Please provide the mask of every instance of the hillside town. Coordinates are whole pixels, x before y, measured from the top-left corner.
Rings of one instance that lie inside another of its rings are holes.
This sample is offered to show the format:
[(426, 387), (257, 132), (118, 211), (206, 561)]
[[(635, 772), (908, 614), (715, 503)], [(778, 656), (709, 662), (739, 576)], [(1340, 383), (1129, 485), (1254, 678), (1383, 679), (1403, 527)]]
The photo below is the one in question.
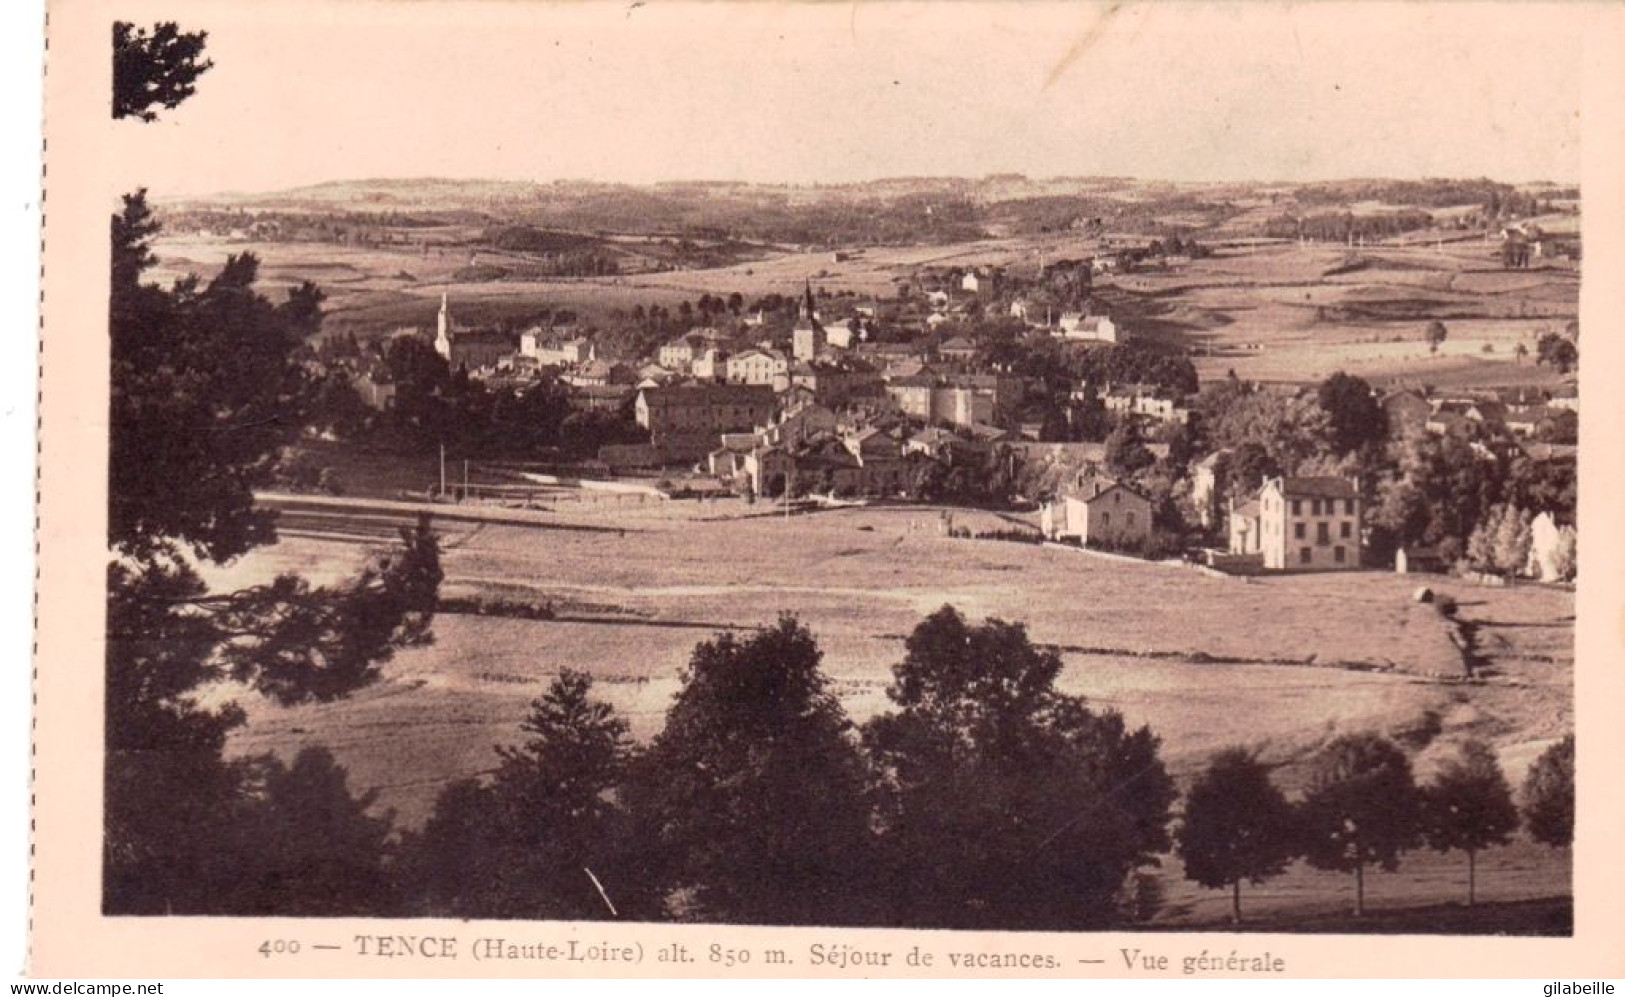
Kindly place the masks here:
[[(1562, 371), (1555, 387), (1449, 388), (1407, 378), (1381, 387), (1340, 374), (1319, 385), (1199, 382), (1185, 350), (1137, 336), (1133, 322), (1111, 314), (1114, 277), (1145, 265), (1170, 266), (1162, 245), (1018, 267), (921, 267), (886, 300), (816, 289), (810, 276), (790, 295), (701, 297), (696, 308), (634, 310), (642, 327), (615, 337), (562, 313), (519, 330), (464, 323), (451, 293), (442, 293), (433, 330), (407, 326), (366, 349), (330, 339), (318, 353), (324, 370), (347, 381), (366, 410), (348, 428), (391, 426), (443, 446), (470, 422), (541, 396), (569, 412), (543, 446), (549, 465), (574, 478), (659, 481), (668, 495), (735, 495), (750, 503), (953, 502), (1038, 515), (1031, 538), (1157, 558), (1174, 557), (1232, 573), (1458, 568), (1559, 582), (1573, 576), (1578, 324), (1532, 332), (1517, 360)], [(1475, 497), (1425, 494), (1447, 473), (1487, 481)], [(473, 459), (543, 457), (488, 442), (461, 455)], [(1417, 332), (1434, 347), (1448, 332), (1436, 321)], [(1412, 507), (1431, 498), (1456, 511), (1431, 516)], [(1517, 524), (1506, 538), (1485, 537), (1510, 516)], [(1172, 263), (1207, 251), (1191, 242)]]

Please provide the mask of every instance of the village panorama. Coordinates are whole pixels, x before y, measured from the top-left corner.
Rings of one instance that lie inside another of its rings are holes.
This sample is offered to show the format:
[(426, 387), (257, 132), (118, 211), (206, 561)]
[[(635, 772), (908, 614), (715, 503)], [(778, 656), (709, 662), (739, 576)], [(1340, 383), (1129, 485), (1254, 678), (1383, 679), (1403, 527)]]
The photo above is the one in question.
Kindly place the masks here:
[[(161, 470), (176, 450), (246, 444), (158, 432), (121, 440), (117, 423), (145, 361), (119, 353), (119, 315), (188, 314), (241, 335), (210, 362), (277, 374), (270, 424), (251, 429), (265, 459), (240, 465), (253, 497), (239, 538), (212, 541), (181, 595), (235, 625), (211, 647), (226, 669), (179, 710), (246, 780), (252, 822), (194, 813), (264, 839), (223, 871), (181, 874), (190, 840), (138, 806), (163, 779), (192, 786), (216, 768), (109, 770), (109, 913), (336, 914), (1016, 929), (1182, 929), (1472, 934), (1570, 933), (1580, 199), (1574, 186), (1471, 180), (1207, 183), (999, 176), (803, 186), (366, 180), (207, 198), (131, 197), (115, 220), (115, 523), (137, 539), (159, 513), (120, 502), (176, 486)], [(190, 381), (174, 375), (162, 404), (183, 404)], [(135, 264), (119, 284), (119, 239)], [(317, 591), (348, 600), (310, 610)]]

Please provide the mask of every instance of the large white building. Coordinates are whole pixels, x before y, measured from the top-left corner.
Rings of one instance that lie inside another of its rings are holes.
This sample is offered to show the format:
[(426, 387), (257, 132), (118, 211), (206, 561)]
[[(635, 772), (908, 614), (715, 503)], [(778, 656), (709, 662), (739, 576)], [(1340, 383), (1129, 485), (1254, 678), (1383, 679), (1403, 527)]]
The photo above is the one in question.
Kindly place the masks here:
[(1266, 481), (1258, 496), (1256, 545), (1266, 569), (1302, 571), (1351, 570), (1361, 567), (1362, 505), (1356, 481), (1335, 477), (1280, 477)]

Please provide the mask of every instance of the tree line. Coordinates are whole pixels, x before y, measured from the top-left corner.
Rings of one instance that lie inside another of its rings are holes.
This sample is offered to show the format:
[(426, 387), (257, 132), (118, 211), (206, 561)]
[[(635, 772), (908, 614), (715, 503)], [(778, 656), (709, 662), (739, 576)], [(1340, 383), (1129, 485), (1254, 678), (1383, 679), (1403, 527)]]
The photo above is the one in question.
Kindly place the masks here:
[(1217, 752), (1181, 798), (1160, 757), (1156, 734), (1056, 689), (1060, 655), (1031, 641), (1022, 625), (991, 619), (975, 624), (947, 605), (914, 628), (886, 691), (890, 709), (859, 725), (850, 720), (832, 690), (812, 631), (790, 616), (748, 635), (725, 633), (696, 645), (661, 730), (645, 746), (632, 742), (627, 721), (594, 695), (589, 674), (565, 668), (531, 704), (518, 745), (498, 748), (490, 772), (446, 784), (422, 828), (397, 832), (348, 789), (344, 772), (324, 749), (307, 749), (288, 764), (258, 758), (246, 762), (238, 838), (225, 833), (210, 842), (210, 863), (172, 870), (191, 892), (168, 896), (173, 913), (410, 916), (568, 920), (650, 920), (1002, 930), (1093, 930), (1145, 920), (1156, 911), (1158, 855), (1174, 852), (1190, 881), (1231, 892), (1233, 916), (1240, 919), (1242, 886), (1278, 876), (1296, 859), (1355, 877), (1355, 914), (1363, 914), (1365, 871), (1397, 868), (1406, 851), (1425, 846), (1467, 857), (1467, 903), (1476, 901), (1478, 854), (1509, 841), (1521, 822), (1535, 841), (1567, 847), (1573, 828), (1573, 740), (1555, 744), (1530, 768), (1520, 809), (1489, 747), (1466, 741), (1421, 785), (1403, 749), (1375, 734), (1349, 734), (1329, 741), (1310, 759), (1302, 798), (1289, 802), (1258, 757), (1239, 748)]
[(1303, 857), (1311, 867), (1352, 874), (1355, 881), (1354, 914), (1365, 913), (1365, 874), (1369, 869), (1397, 870), (1405, 852), (1425, 846), (1440, 852), (1461, 852), (1467, 860), (1466, 904), (1473, 906), (1477, 893), (1477, 858), (1487, 848), (1508, 844), (1521, 823), (1534, 841), (1556, 847), (1570, 847), (1573, 836), (1573, 735), (1549, 746), (1530, 768), (1522, 788), (1522, 811), (1491, 747), (1476, 738), (1461, 742), (1429, 782), (1417, 783), (1407, 754), (1389, 739), (1370, 733), (1354, 733), (1331, 740), (1311, 760), (1302, 799), (1292, 803), (1272, 781), (1269, 767), (1243, 748), (1217, 752), (1187, 792), (1177, 842), (1186, 877), (1202, 885), (1231, 891), (1233, 921), (1242, 921), (1242, 884), (1259, 884), (1284, 872), (1292, 861)]

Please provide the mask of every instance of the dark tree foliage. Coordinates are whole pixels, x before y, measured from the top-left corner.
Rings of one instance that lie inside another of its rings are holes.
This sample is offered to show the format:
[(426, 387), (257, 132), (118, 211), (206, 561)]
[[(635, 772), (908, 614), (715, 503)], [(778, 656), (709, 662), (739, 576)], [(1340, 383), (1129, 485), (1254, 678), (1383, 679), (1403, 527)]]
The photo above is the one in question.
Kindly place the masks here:
[[(381, 836), (359, 816), (368, 801), (354, 801), (352, 832), (330, 842), (346, 854), (266, 853), (260, 827), (306, 809), (333, 808), (350, 799), (332, 759), (305, 758), (289, 769), (224, 761), (225, 740), (245, 715), (216, 692), (233, 685), (284, 703), (331, 700), (375, 680), (396, 649), (427, 641), (441, 576), (437, 545), (426, 518), (402, 533), (402, 548), (377, 553), (348, 583), (318, 588), (291, 574), (239, 592), (210, 592), (190, 558), (226, 562), (274, 538), (274, 514), (254, 506), (253, 490), (270, 482), (283, 449), (300, 431), (314, 384), (301, 362), (305, 339), (320, 327), (321, 293), (307, 282), (279, 305), (253, 291), (257, 265), (252, 256), (233, 256), (208, 284), (188, 276), (169, 288), (142, 282), (157, 227), (141, 193), (128, 196), (111, 226), (111, 396), (105, 729), (104, 908), (109, 913), (250, 913), (287, 903), (293, 912), (353, 912), (388, 901), (368, 885), (382, 857)], [(320, 866), (302, 881), (289, 863)]]
[(1481, 741), (1469, 740), (1462, 744), (1457, 755), (1445, 761), (1436, 777), (1422, 789), (1422, 815), (1425, 838), (1430, 847), (1442, 852), (1461, 850), (1468, 856), (1468, 906), (1476, 900), (1476, 856), (1481, 850), (1508, 842), (1520, 822), (1511, 789), (1491, 748)]
[(1553, 333), (1547, 333), (1538, 338), (1536, 353), (1538, 363), (1551, 366), (1558, 369), (1560, 373), (1567, 374), (1578, 365), (1578, 347), (1573, 339)]
[(1153, 465), (1157, 460), (1144, 442), (1142, 433), (1137, 422), (1132, 417), (1121, 421), (1105, 440), (1104, 458), (1107, 468), (1112, 474), (1123, 477), (1129, 477)]
[(1369, 521), (1396, 543), (1443, 544), (1460, 551), (1493, 506), (1502, 502), (1508, 476), (1503, 461), (1492, 453), (1488, 458), (1463, 438), (1423, 434), (1394, 443), (1394, 471), (1384, 479)]
[(1127, 879), (1170, 845), (1166, 827), (1175, 790), (1157, 754), (1158, 741), (1146, 727), (1130, 731), (1117, 712), (1095, 712), (1053, 687), (1062, 664), (1056, 652), (1035, 647), (1022, 626), (993, 619), (974, 626), (950, 606), (923, 620), (906, 641), (907, 655), (894, 669), (888, 696), (899, 709), (868, 721), (863, 734), (881, 778), (884, 923), (917, 927), (1069, 930), (1103, 926), (1114, 918), (1114, 898)]
[(454, 452), (533, 457), (540, 450), (565, 446), (573, 452), (595, 454), (602, 443), (647, 442), (647, 435), (633, 420), (630, 401), (618, 412), (578, 411), (571, 405), (567, 386), (552, 376), (544, 376), (520, 391), (488, 388), (484, 383), (452, 369), (427, 340), (413, 335), (392, 339), (383, 350), (384, 367), (396, 388), (395, 404), (384, 422), (399, 440), (411, 446), (432, 448), (443, 444)]
[(1176, 836), (1186, 878), (1209, 888), (1230, 888), (1232, 892), (1232, 921), (1241, 922), (1241, 882), (1258, 884), (1282, 872), (1299, 850), (1295, 815), (1289, 802), (1271, 782), (1268, 769), (1244, 748), (1218, 752), (1185, 796), (1184, 817)]
[(1350, 734), (1333, 739), (1313, 760), (1307, 791), (1301, 807), (1304, 846), (1309, 863), (1316, 868), (1355, 873), (1356, 883), (1355, 915), (1364, 914), (1364, 871), (1373, 864), (1391, 872), (1398, 867), (1400, 855), (1420, 842), (1419, 797), (1408, 758), (1394, 743), (1374, 734)]
[(1570, 735), (1545, 750), (1530, 767), (1522, 789), (1524, 822), (1530, 834), (1536, 841), (1555, 847), (1569, 847), (1573, 842), (1575, 811), (1574, 770), (1575, 758), (1575, 738)]
[(374, 680), (397, 648), (427, 641), (440, 575), (436, 543), (426, 521), (403, 533), (404, 549), (378, 553), (349, 583), (321, 589), (288, 575), (266, 586), (221, 594), (209, 593), (196, 571), (181, 559), (115, 560), (108, 571), (104, 906), (109, 913), (203, 913), (220, 910), (223, 895), (250, 902), (232, 887), (247, 857), (232, 850), (244, 837), (233, 825), (249, 773), (222, 760), (227, 735), (245, 719), (236, 704), (214, 705), (203, 693), (230, 680), (285, 703), (333, 699)]
[(1318, 404), (1329, 416), (1331, 441), (1338, 454), (1346, 454), (1372, 444), (1380, 443), (1386, 436), (1386, 417), (1369, 384), (1363, 379), (1337, 371), (1318, 386)]
[(631, 753), (627, 724), (606, 704), (592, 698), (590, 677), (566, 668), (532, 707), (521, 728), (529, 737), (518, 747), (499, 747), (500, 764), (490, 781), (464, 780), (449, 785), (441, 794), (429, 822), (403, 846), (402, 888), (412, 913), (430, 916), (543, 919), (608, 919), (636, 912), (642, 888), (621, 847), (626, 831), (624, 814), (614, 797)]
[(112, 116), (116, 119), (130, 117), (149, 122), (157, 118), (156, 108), (171, 110), (196, 92), (195, 81), (214, 64), (202, 58), (207, 32), (183, 33), (174, 22), (160, 22), (150, 30), (115, 20), (112, 29)]
[(109, 541), (116, 551), (135, 557), (179, 547), (216, 561), (226, 561), (273, 539), (273, 513), (253, 506), (253, 490), (271, 482), (276, 455), (297, 438), (316, 388), (299, 357), (306, 335), (319, 318), (319, 297), (302, 288), (279, 305), (253, 291), (258, 262), (249, 254), (231, 256), (219, 274), (206, 284), (187, 276), (168, 289), (139, 280), (153, 260), (149, 244), (157, 229), (142, 192), (125, 197), (123, 211), (112, 219), (111, 369)]
[(1540, 426), (1535, 437), (1542, 442), (1575, 446), (1578, 442), (1578, 413), (1567, 410), (1558, 410)]
[(1280, 475), (1283, 470), (1263, 444), (1249, 441), (1236, 446), (1224, 463), (1227, 480), (1229, 497), (1239, 504), (1256, 497), (1267, 479)]
[(1550, 512), (1561, 523), (1570, 524), (1574, 523), (1577, 501), (1577, 462), (1575, 458), (1547, 460), (1536, 460), (1519, 457), (1512, 461), (1506, 478), (1504, 497), (1505, 502), (1517, 508), (1537, 512)]
[(211, 911), (242, 916), (358, 916), (390, 911), (394, 903), (385, 864), (393, 814), (370, 815), (377, 793), (351, 796), (345, 771), (326, 748), (301, 749), (289, 766), (273, 756), (259, 756), (235, 767), (242, 780), (227, 839), (213, 844), (221, 859), (232, 864), (212, 880)]
[(820, 669), (822, 655), (811, 632), (791, 617), (781, 617), (776, 625), (743, 639), (726, 633), (696, 647), (662, 731), (653, 741), (635, 775), (632, 797), (638, 823), (667, 862), (659, 874), (673, 914), (729, 922), (776, 924), (863, 923), (872, 897), (869, 808), (865, 796), (867, 771), (847, 718)]

